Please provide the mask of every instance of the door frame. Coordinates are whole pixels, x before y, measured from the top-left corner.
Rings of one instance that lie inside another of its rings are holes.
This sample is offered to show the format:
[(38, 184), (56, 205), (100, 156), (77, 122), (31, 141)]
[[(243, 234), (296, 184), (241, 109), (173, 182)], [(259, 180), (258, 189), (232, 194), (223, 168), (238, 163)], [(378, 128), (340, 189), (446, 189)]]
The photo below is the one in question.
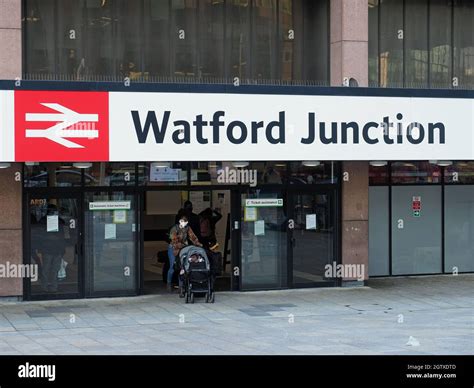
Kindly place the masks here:
[(34, 188), (36, 189), (24, 190), (23, 203), (23, 223), (24, 227), (23, 240), (23, 263), (30, 265), (32, 260), (31, 255), (31, 236), (30, 213), (30, 199), (39, 197), (47, 199), (52, 198), (71, 198), (77, 200), (77, 221), (78, 225), (77, 238), (78, 280), (77, 278), (78, 289), (78, 293), (51, 294), (31, 295), (31, 280), (28, 278), (23, 278), (23, 300), (27, 301), (42, 300), (75, 299), (84, 298), (85, 284), (85, 269), (83, 243), (84, 228), (83, 199), (84, 201), (83, 193), (73, 188)]
[[(318, 194), (318, 193), (331, 195), (333, 199), (333, 220), (334, 232), (333, 245), (334, 259), (336, 265), (341, 263), (342, 242), (341, 219), (341, 195), (340, 184), (336, 183), (334, 184), (296, 185), (270, 185), (258, 186), (255, 188), (267, 191), (280, 191), (284, 201), (284, 209), (287, 222), (287, 287), (277, 288), (278, 289), (306, 288), (335, 287), (341, 285), (342, 280), (337, 278), (333, 281), (319, 282), (297, 286), (293, 286), (293, 250), (291, 243), (293, 231), (288, 228), (288, 221), (293, 213), (293, 201), (288, 199), (294, 194)], [(232, 223), (231, 227), (232, 233), (232, 268), (238, 268), (240, 272), (240, 276), (236, 276), (232, 275), (233, 284), (232, 291), (238, 291), (242, 290), (242, 265), (241, 244), (242, 238), (241, 234), (242, 216), (242, 210), (241, 195), (251, 189), (256, 189), (246, 186), (242, 186), (237, 190), (232, 190)], [(238, 222), (239, 227), (238, 230), (234, 228), (234, 222)], [(254, 289), (249, 289), (245, 291), (251, 291)], [(257, 290), (264, 290), (265, 288), (259, 289)]]
[[(332, 204), (332, 210), (329, 216), (332, 220), (333, 230), (333, 236), (332, 247), (333, 257), (332, 261), (340, 265), (340, 228), (339, 191), (337, 185), (316, 185), (312, 186), (289, 186), (286, 192), (287, 212), (288, 219), (294, 219), (294, 195), (327, 195), (331, 198)], [(294, 229), (288, 228), (287, 259), (288, 261), (288, 288), (307, 288), (330, 287), (338, 286), (340, 282), (336, 277), (333, 281), (310, 282), (303, 284), (295, 285), (293, 281), (294, 261)]]
[[(140, 262), (141, 238), (141, 219), (140, 215), (141, 197), (140, 193), (132, 186), (128, 187), (120, 186), (88, 186), (83, 189), (81, 194), (82, 200), (82, 216), (83, 220), (82, 224), (81, 247), (81, 252), (83, 253), (84, 271), (84, 298), (116, 297), (137, 296), (140, 292), (140, 280), (142, 277), (142, 263)], [(134, 240), (135, 246), (134, 253), (135, 287), (133, 290), (121, 291), (123, 290), (109, 291), (104, 291), (88, 292), (93, 278), (87, 274), (91, 271), (90, 260), (86, 260), (85, 249), (85, 216), (86, 210), (85, 206), (86, 196), (95, 193), (115, 193), (120, 191), (126, 195), (132, 195), (135, 208), (133, 211), (135, 216), (135, 235)]]

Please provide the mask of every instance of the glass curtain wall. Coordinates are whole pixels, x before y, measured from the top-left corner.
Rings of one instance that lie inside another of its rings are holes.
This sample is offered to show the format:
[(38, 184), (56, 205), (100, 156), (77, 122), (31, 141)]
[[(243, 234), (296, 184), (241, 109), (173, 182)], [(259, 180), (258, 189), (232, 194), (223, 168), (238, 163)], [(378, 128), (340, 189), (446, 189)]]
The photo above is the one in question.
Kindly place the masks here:
[(108, 0), (25, 0), (25, 42), (24, 46), (25, 72), (32, 78), (59, 78), (69, 80), (90, 79), (104, 81), (127, 77), (133, 80), (159, 80), (163, 77), (203, 79), (224, 78), (228, 80), (238, 79), (269, 80), (283, 79), (287, 81), (304, 80), (327, 84), (329, 77), (329, 31), (328, 0), (315, 1), (300, 0)]
[(474, 2), (466, 0), (369, 0), (369, 80), (371, 84), (386, 87), (399, 87), (464, 88), (473, 89), (474, 83)]

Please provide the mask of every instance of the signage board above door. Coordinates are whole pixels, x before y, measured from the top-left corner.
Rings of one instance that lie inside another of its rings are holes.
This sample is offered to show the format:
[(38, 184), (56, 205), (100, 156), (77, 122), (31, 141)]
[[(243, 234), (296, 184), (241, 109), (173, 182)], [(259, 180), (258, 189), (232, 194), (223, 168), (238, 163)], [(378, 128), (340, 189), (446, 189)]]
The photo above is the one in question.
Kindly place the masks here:
[[(92, 91), (0, 90), (0, 162), (101, 161), (218, 161), (382, 160), (474, 160), (474, 103), (472, 98), (450, 98), (320, 95), (294, 95), (226, 93), (181, 93)], [(176, 172), (156, 169), (155, 179), (176, 180)]]
[(256, 199), (246, 199), (245, 204), (246, 207), (282, 207), (283, 205), (283, 199), (273, 198), (260, 198)]

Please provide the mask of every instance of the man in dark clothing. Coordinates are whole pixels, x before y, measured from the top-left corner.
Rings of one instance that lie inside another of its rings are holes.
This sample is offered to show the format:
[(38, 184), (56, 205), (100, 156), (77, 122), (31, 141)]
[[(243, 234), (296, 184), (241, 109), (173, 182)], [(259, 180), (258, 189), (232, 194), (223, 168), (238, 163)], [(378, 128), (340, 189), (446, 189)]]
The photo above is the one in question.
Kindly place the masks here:
[(199, 241), (202, 243), (202, 238), (200, 230), (200, 219), (198, 215), (193, 212), (193, 205), (191, 201), (187, 200), (184, 204), (183, 208), (189, 223), (189, 225), (194, 232)]

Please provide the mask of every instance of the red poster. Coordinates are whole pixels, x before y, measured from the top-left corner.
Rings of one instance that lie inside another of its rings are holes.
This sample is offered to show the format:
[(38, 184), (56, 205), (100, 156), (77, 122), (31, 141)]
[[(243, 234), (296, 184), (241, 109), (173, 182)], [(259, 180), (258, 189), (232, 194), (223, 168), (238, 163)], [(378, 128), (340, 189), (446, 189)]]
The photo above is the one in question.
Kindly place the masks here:
[(15, 161), (109, 161), (109, 131), (108, 92), (44, 91), (15, 91)]

